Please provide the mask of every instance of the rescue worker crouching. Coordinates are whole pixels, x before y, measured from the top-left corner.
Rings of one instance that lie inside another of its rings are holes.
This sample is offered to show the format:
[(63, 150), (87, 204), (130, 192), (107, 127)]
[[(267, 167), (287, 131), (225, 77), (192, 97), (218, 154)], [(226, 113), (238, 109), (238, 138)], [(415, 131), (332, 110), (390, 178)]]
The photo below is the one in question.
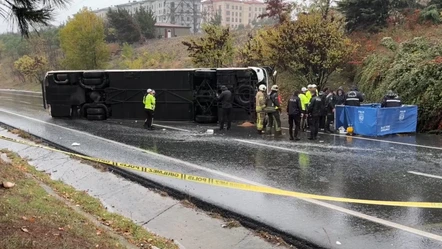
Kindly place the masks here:
[(312, 94), (312, 98), (309, 105), (308, 109), (309, 115), (311, 118), (310, 135), (309, 140), (313, 140), (317, 139), (317, 137), (319, 130), (319, 121), (322, 109), (323, 108), (322, 99), (319, 95), (318, 97), (314, 91)]
[(401, 100), (397, 94), (396, 94), (391, 90), (389, 90), (384, 97), (381, 102), (381, 107), (398, 107), (402, 106), (402, 104)]
[(263, 133), (264, 123), (266, 112), (265, 114), (266, 100), (266, 95), (265, 95), (267, 88), (265, 85), (260, 85), (257, 93), (255, 97), (256, 109), (256, 113), (257, 119), (256, 124), (258, 133), (261, 134)]
[(146, 119), (144, 125), (144, 127), (148, 129), (149, 130), (154, 130), (154, 127), (152, 126), (155, 108), (155, 106), (156, 100), (154, 96), (155, 92), (154, 90), (148, 89), (146, 95), (144, 95), (143, 99), (143, 103), (145, 107)]
[[(303, 106), (301, 99), (299, 98), (300, 92), (301, 91), (296, 91), (293, 96), (289, 99), (287, 106), (287, 111), (289, 119), (289, 128), (290, 140), (296, 140), (296, 141), (300, 140), (298, 134), (299, 134), (301, 117), (303, 116), (303, 109), (302, 104)], [(295, 129), (293, 134), (293, 125), (295, 125)]]
[(278, 87), (277, 85), (273, 85), (271, 89), (271, 92), (268, 98), (267, 98), (265, 111), (268, 115), (269, 120), (267, 130), (267, 132), (271, 134), (273, 127), (275, 128), (275, 135), (281, 135), (282, 133), (281, 128), (281, 124), (280, 115), (281, 109), (278, 94)]

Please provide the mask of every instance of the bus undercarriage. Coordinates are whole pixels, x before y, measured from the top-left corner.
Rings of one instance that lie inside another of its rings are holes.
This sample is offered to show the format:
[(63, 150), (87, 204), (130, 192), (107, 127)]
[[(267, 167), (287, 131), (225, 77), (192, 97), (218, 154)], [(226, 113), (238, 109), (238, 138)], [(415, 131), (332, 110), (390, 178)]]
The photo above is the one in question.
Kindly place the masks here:
[(120, 70), (49, 71), (46, 75), (42, 86), (44, 107), (49, 110), (51, 116), (55, 118), (72, 117), (86, 118), (90, 120), (121, 119), (143, 120), (145, 116), (142, 100), (148, 88), (156, 90), (156, 100), (155, 119), (167, 121), (195, 121), (201, 123), (210, 123), (217, 122), (219, 105), (216, 96), (222, 85), (226, 86), (233, 94), (232, 120), (239, 121), (249, 121), (254, 120), (255, 112), (255, 96), (258, 86), (262, 84), (268, 85), (268, 68), (249, 67), (247, 68), (184, 69)]

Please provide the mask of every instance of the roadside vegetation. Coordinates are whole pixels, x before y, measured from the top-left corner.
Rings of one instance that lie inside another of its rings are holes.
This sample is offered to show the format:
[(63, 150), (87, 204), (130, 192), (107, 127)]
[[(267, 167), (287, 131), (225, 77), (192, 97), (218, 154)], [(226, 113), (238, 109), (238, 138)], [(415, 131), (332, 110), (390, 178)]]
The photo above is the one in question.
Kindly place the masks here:
[(0, 87), (9, 88), (39, 90), (38, 84), (47, 70), (68, 69), (90, 69), (113, 68), (125, 69), (148, 68), (177, 68), (198, 66), (211, 67), (252, 66), (269, 66), (279, 72), (273, 82), (279, 85), (284, 99), (288, 99), (293, 90), (311, 84), (335, 89), (341, 85), (346, 89), (355, 84), (366, 94), (368, 102), (379, 102), (385, 92), (390, 89), (396, 91), (406, 104), (417, 104), (419, 108), (419, 131), (442, 130), (442, 101), (439, 94), (442, 82), (440, 72), (442, 60), (440, 56), (442, 31), (442, 0), (390, 0), (386, 1), (348, 0), (315, 0), (309, 5), (293, 5), (280, 0), (267, 0), (267, 10), (255, 27), (239, 27), (237, 31), (222, 27), (218, 16), (203, 26), (202, 34), (185, 37), (176, 37), (166, 40), (158, 38), (154, 28), (156, 22), (153, 13), (141, 8), (132, 15), (124, 10), (109, 11), (105, 20), (97, 17), (88, 9), (81, 10), (63, 26), (41, 28), (39, 36), (31, 32), (30, 39), (22, 39), (20, 34), (0, 34)]
[[(173, 242), (148, 232), (143, 228), (135, 224), (131, 220), (116, 214), (107, 212), (103, 205), (96, 199), (83, 192), (78, 191), (60, 181), (51, 180), (49, 176), (38, 171), (17, 155), (8, 151), (0, 151), (0, 154), (5, 153), (11, 161), (7, 162), (0, 160), (0, 231), (0, 248), (89, 248), (151, 248), (151, 246), (168, 249), (178, 248)], [(49, 186), (54, 195), (42, 187)], [(80, 211), (75, 211), (77, 207)]]

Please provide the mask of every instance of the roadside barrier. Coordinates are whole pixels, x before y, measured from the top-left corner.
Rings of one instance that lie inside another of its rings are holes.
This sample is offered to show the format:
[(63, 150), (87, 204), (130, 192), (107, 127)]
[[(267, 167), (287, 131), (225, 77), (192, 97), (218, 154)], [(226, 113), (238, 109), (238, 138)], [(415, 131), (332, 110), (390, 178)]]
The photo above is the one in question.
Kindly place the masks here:
[(372, 200), (357, 199), (319, 195), (290, 191), (264, 186), (254, 185), (228, 181), (205, 177), (151, 168), (113, 161), (91, 157), (65, 151), (45, 146), (0, 135), (0, 139), (25, 145), (42, 148), (48, 150), (61, 153), (72, 156), (91, 161), (105, 164), (117, 167), (131, 169), (150, 174), (166, 177), (203, 184), (233, 189), (262, 193), (305, 199), (313, 199), (327, 201), (346, 203), (387, 206), (404, 207), (429, 208), (442, 208), (442, 203), (436, 202), (410, 202), (394, 201)]

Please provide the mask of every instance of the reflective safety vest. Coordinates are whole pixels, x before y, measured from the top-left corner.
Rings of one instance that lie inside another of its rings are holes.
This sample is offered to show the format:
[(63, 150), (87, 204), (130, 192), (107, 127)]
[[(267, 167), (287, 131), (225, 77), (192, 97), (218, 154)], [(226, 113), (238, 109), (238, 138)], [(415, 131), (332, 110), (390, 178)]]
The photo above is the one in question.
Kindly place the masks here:
[(302, 110), (305, 111), (307, 106), (309, 103), (309, 101), (306, 95), (302, 93), (297, 96), (300, 98), (301, 102)]
[(155, 97), (151, 94), (148, 94), (144, 96), (143, 101), (144, 106), (145, 104), (145, 109), (151, 110), (155, 110), (155, 105), (156, 101)]

